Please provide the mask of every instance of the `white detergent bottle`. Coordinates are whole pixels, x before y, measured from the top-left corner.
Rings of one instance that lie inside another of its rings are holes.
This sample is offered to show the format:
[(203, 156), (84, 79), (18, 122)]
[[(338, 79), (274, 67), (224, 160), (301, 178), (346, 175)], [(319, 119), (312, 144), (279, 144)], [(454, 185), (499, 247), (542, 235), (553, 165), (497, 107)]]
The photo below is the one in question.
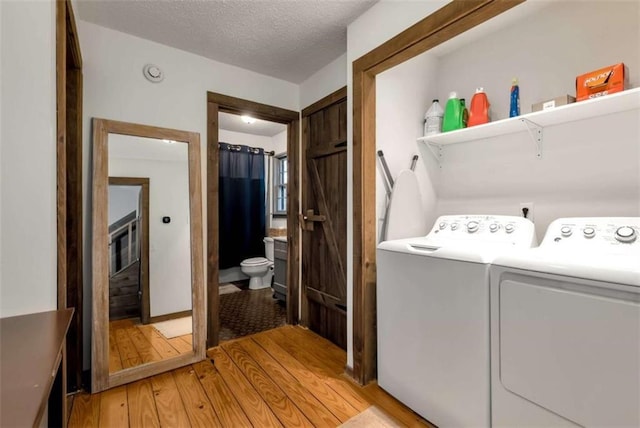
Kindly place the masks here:
[(442, 125), (443, 121), (444, 111), (441, 107), (438, 99), (434, 99), (432, 104), (425, 114), (424, 119), (424, 136), (434, 135), (442, 132)]

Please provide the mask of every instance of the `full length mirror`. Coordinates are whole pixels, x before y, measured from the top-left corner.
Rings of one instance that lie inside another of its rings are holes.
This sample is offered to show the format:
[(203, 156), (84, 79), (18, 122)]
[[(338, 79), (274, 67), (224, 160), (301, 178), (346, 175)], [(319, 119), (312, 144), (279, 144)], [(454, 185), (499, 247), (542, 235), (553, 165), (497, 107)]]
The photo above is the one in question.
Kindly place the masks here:
[(94, 119), (94, 269), (93, 390), (98, 391), (187, 364), (204, 358), (204, 310), (203, 297), (201, 199), (199, 183), (199, 134), (133, 124)]

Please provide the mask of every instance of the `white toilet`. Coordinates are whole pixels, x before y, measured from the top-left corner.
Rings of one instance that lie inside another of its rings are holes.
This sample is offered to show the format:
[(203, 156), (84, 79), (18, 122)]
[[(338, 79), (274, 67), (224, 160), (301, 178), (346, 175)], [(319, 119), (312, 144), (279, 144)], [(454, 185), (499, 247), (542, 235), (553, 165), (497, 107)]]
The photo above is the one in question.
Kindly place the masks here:
[(265, 245), (265, 252), (266, 258), (262, 257), (249, 258), (241, 262), (241, 271), (246, 275), (250, 277), (249, 289), (254, 290), (270, 287), (274, 268), (274, 243), (273, 238), (265, 237), (263, 241)]

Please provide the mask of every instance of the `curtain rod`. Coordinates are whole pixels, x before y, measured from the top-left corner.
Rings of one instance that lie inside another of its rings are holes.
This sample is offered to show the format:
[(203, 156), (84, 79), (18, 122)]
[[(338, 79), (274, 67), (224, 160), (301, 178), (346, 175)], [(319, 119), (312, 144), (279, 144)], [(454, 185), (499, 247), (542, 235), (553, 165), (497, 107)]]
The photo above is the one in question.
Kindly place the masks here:
[[(228, 149), (231, 150), (239, 151), (241, 150), (243, 146), (239, 145), (233, 145), (226, 143), (223, 144), (228, 144)], [(258, 151), (263, 148), (258, 148), (246, 146), (243, 147), (247, 147), (251, 152), (258, 153)], [(275, 151), (271, 150), (273, 151), (264, 151), (264, 155), (269, 156), (275, 156)], [(221, 143), (219, 143), (217, 147), (221, 148)]]

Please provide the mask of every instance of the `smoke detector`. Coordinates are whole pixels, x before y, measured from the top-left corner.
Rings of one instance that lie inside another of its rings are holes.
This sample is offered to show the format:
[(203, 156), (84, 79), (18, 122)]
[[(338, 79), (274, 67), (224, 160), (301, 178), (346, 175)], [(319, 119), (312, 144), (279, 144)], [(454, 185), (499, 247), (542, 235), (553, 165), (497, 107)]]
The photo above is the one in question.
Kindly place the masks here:
[(143, 74), (145, 78), (151, 82), (156, 83), (161, 82), (164, 78), (164, 72), (157, 66), (153, 64), (146, 64), (143, 69)]

